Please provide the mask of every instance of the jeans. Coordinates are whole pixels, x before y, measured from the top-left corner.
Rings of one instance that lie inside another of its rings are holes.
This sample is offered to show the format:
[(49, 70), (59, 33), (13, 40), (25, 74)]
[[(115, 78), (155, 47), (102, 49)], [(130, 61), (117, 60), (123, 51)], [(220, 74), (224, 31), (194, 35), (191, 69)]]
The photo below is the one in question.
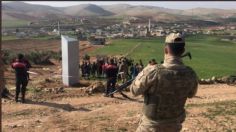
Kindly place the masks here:
[(22, 101), (26, 100), (25, 99), (25, 97), (26, 87), (28, 83), (28, 80), (27, 79), (17, 78), (16, 81), (16, 93), (15, 100), (18, 101), (18, 97), (21, 91), (22, 97)]
[(106, 94), (107, 95), (115, 90), (116, 80), (116, 78), (110, 78), (108, 79), (107, 80), (107, 87), (105, 92)]

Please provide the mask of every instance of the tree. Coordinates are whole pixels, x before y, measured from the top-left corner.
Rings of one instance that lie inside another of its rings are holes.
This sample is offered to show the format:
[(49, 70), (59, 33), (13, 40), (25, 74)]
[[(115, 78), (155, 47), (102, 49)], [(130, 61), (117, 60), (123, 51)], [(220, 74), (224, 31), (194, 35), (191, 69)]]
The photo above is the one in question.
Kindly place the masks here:
[(87, 54), (85, 54), (83, 58), (83, 60), (90, 60), (90, 56)]

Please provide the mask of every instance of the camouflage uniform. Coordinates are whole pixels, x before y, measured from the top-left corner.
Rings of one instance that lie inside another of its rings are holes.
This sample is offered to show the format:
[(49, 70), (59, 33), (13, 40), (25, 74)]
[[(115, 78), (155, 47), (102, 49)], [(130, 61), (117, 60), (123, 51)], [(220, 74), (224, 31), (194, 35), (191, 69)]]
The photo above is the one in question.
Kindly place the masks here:
[(198, 84), (197, 77), (194, 71), (189, 67), (184, 65), (181, 59), (177, 57), (171, 56), (167, 56), (169, 57), (165, 57), (164, 64), (160, 65), (150, 65), (144, 68), (142, 72), (141, 71), (133, 82), (130, 88), (131, 92), (134, 96), (144, 95), (144, 99), (143, 116), (136, 132), (178, 132), (181, 130), (183, 121), (185, 120), (185, 111), (184, 106), (186, 102), (187, 98), (193, 97), (196, 93)]

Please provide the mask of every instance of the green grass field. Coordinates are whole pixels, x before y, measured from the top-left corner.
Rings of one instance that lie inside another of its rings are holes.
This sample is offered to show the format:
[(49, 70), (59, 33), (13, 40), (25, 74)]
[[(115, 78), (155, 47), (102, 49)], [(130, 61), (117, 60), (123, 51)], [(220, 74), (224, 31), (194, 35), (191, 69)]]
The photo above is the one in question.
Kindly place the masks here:
[(1, 36), (2, 41), (9, 40), (14, 40), (19, 39), (15, 36)]
[[(192, 55), (192, 60), (185, 58), (183, 59), (185, 64), (191, 66), (197, 73), (200, 78), (208, 78), (214, 76), (218, 77), (219, 76), (232, 75), (232, 74), (236, 75), (236, 43), (232, 42), (221, 41), (221, 38), (217, 36), (199, 35), (194, 36), (186, 37), (186, 51), (190, 51)], [(153, 58), (160, 62), (163, 58), (163, 50), (164, 38), (156, 38), (154, 39), (120, 39), (112, 40), (112, 44), (105, 46), (94, 51), (88, 54), (93, 55), (118, 55), (125, 54), (138, 44), (140, 43), (139, 47), (138, 47), (127, 57), (133, 58), (136, 62), (141, 58), (146, 65), (149, 60)]]
[[(32, 37), (29, 39), (43, 40), (47, 40), (56, 39), (60, 39), (60, 36), (40, 36), (36, 37)], [(22, 38), (18, 38), (15, 36), (1, 36), (2, 41), (13, 40), (20, 39)]]
[(27, 25), (29, 21), (23, 20), (2, 20), (2, 28), (5, 27), (12, 27), (25, 26)]

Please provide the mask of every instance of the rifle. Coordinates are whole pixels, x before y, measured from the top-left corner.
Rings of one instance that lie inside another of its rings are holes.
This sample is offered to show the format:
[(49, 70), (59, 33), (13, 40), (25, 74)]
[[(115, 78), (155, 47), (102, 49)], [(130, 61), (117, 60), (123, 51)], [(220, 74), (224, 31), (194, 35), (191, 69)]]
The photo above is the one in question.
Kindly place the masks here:
[(120, 86), (114, 91), (108, 95), (110, 95), (118, 92), (123, 92), (121, 91), (131, 85), (134, 79), (135, 78), (131, 79)]
[(127, 96), (127, 95), (122, 92), (122, 90), (123, 90), (132, 84), (132, 83), (134, 79), (135, 78), (131, 79), (123, 84), (117, 88), (116, 89), (116, 90), (111, 93), (109, 93), (109, 95), (113, 95), (113, 94), (118, 92), (125, 98), (129, 99), (130, 100), (135, 100), (131, 98)]
[[(192, 57), (192, 56), (190, 52), (187, 52), (180, 57), (183, 58), (187, 56), (188, 56), (191, 61)], [(159, 63), (163, 64), (165, 62), (163, 60)]]
[(191, 61), (192, 57), (190, 52), (189, 52), (187, 52), (180, 57), (182, 58), (188, 56)]

